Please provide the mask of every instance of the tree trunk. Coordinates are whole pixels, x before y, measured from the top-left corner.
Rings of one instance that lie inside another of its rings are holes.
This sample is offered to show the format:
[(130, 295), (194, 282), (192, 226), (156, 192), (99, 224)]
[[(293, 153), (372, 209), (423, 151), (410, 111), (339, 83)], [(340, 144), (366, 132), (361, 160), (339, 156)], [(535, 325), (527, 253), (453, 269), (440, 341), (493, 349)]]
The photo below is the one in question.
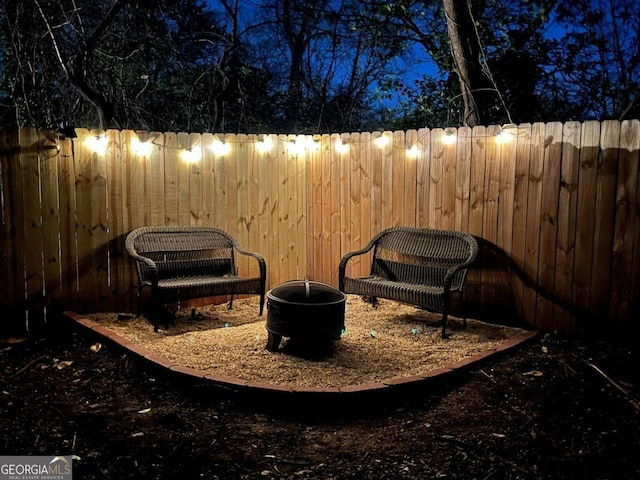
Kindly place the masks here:
[(443, 0), (445, 14), (447, 22), (448, 34), (455, 68), (459, 78), (461, 93), (464, 104), (463, 125), (472, 127), (480, 123), (482, 119), (483, 105), (483, 98), (486, 94), (487, 83), (482, 71), (482, 65), (480, 60), (481, 48), (471, 11), (470, 0)]

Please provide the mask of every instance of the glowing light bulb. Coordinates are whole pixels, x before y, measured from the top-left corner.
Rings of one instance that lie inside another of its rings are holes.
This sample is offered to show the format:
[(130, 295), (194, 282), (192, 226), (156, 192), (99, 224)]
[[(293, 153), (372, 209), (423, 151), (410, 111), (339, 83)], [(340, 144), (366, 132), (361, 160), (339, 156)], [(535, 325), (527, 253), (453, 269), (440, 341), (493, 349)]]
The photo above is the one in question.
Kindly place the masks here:
[(227, 143), (219, 140), (220, 139), (214, 139), (211, 145), (211, 149), (215, 156), (223, 156), (229, 153), (231, 149), (231, 145)]
[(380, 137), (375, 138), (374, 142), (377, 147), (382, 148), (386, 146), (389, 142), (389, 138), (383, 135), (379, 136)]
[(412, 159), (417, 157), (419, 155), (420, 151), (417, 145), (412, 145), (407, 151), (407, 157)]
[(446, 145), (450, 145), (455, 143), (457, 139), (455, 135), (455, 132), (451, 130), (447, 130), (443, 136), (442, 139), (442, 143)]
[(131, 142), (131, 147), (134, 153), (139, 156), (148, 157), (150, 154), (152, 145), (148, 142), (141, 142), (138, 138), (134, 138)]
[(273, 148), (273, 142), (270, 136), (266, 136), (262, 139), (263, 140), (256, 143), (256, 149), (261, 153), (265, 153), (269, 151)]
[(103, 135), (99, 136), (91, 136), (87, 138), (86, 143), (87, 147), (94, 153), (99, 153), (101, 154), (105, 152), (107, 148), (107, 140), (106, 136)]
[(200, 160), (201, 156), (201, 152), (200, 149), (196, 148), (194, 149), (185, 149), (181, 151), (181, 156), (184, 161), (188, 163), (194, 163)]
[(343, 141), (339, 139), (336, 142), (335, 147), (337, 152), (341, 154), (346, 154), (349, 150), (349, 145)]

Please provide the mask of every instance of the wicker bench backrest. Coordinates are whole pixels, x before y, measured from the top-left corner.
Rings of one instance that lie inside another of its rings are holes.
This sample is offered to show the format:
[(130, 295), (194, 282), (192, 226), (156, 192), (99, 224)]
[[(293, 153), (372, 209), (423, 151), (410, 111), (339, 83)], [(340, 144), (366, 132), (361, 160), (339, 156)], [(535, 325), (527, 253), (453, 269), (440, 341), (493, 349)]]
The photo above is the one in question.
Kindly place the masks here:
[[(448, 269), (467, 261), (475, 255), (475, 240), (468, 235), (461, 232), (438, 230), (411, 228), (407, 227), (384, 231), (376, 241), (372, 263), (371, 274), (394, 281), (438, 287), (444, 285), (444, 279)], [(451, 286), (452, 290), (460, 289), (465, 280), (466, 270), (460, 270), (454, 277)]]
[[(135, 252), (156, 262), (159, 279), (181, 277), (197, 277), (205, 275), (220, 276), (236, 274), (233, 246), (235, 241), (225, 232), (217, 229), (191, 229), (187, 227), (145, 227), (132, 241)], [(137, 262), (141, 281), (148, 280), (149, 270), (145, 263)]]

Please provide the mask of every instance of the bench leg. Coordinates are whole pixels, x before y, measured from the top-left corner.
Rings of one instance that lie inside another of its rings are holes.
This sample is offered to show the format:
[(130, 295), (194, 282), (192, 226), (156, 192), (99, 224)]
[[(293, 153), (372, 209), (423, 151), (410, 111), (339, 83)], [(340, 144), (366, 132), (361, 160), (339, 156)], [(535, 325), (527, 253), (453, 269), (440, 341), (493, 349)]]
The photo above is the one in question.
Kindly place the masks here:
[(263, 315), (264, 305), (264, 296), (262, 293), (260, 296), (260, 300), (259, 315), (261, 316)]
[(231, 310), (233, 307), (233, 294), (232, 294), (228, 305), (228, 309)]
[(445, 339), (449, 338), (449, 334), (446, 333), (447, 318), (448, 316), (446, 312), (444, 314), (443, 312), (442, 323), (442, 331), (441, 336), (444, 340)]

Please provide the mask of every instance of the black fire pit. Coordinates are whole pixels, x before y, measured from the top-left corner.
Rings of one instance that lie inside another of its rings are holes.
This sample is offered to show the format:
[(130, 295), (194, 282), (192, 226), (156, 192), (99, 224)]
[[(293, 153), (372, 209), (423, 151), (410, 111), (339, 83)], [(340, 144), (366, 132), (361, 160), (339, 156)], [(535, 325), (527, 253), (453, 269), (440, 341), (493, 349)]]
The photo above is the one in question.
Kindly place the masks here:
[(279, 347), (282, 337), (296, 338), (304, 341), (317, 342), (340, 339), (342, 333), (344, 329), (344, 320), (346, 296), (334, 287), (322, 283), (304, 280), (294, 280), (282, 284), (267, 292), (267, 321), (268, 339), (266, 348), (270, 351), (276, 351)]

